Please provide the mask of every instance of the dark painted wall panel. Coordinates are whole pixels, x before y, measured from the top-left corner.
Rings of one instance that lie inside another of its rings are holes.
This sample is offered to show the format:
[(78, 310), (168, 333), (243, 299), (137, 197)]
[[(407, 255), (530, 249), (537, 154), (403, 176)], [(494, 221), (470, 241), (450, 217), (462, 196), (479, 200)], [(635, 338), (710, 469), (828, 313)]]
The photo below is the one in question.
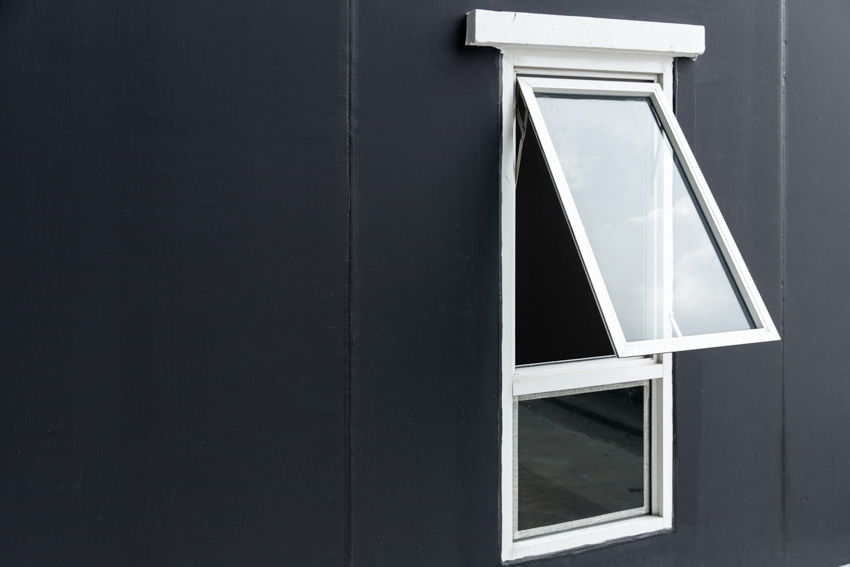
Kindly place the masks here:
[(353, 468), (353, 559), (355, 565), (493, 565), (497, 563), (497, 450), (499, 278), (498, 227), (498, 143), (500, 128), (498, 61), (491, 54), (463, 48), (464, 6), (423, 3), (358, 3), (355, 13), (355, 91), (354, 294), (354, 341), (352, 417)]
[[(341, 562), (343, 535), (343, 453), (347, 322), (346, 12), (343, 2), (296, 4), (250, 1), (28, 2), (13, 0), (0, 6), (0, 274), (0, 543), (0, 565), (279, 565), (288, 557), (299, 557), (298, 565), (327, 565)], [(307, 45), (319, 45), (308, 58), (299, 57)]]
[[(679, 114), (727, 220), (776, 320), (781, 316), (780, 281), (779, 5), (772, 2), (640, 2), (533, 2), (520, 5), (492, 1), (481, 4), (401, 5), (358, 5), (355, 32), (355, 244), (353, 425), (354, 447), (354, 565), (494, 565), (497, 552), (496, 489), (498, 478), (498, 151), (498, 56), (494, 50), (461, 47), (462, 13), (477, 8), (694, 23), (707, 26), (707, 55), (679, 65)], [(676, 533), (538, 562), (547, 565), (775, 565), (782, 562), (782, 427), (781, 346), (775, 343), (680, 355), (677, 368), (678, 524)], [(458, 407), (475, 420), (457, 422)]]
[[(844, 287), (847, 165), (840, 159), (850, 125), (842, 107), (850, 82), (827, 72), (843, 68), (849, 8), (838, 0), (815, 5), (789, 0), (787, 270), (783, 294), (780, 93), (780, 3), (764, 1), (554, 1), (414, 4), (354, 2), (353, 290), (348, 291), (347, 19), (346, 4), (147, 0), (125, 4), (14, 0), (0, 5), (0, 490), (0, 563), (14, 565), (335, 565), (345, 562), (345, 529), (351, 529), (352, 565), (498, 565), (499, 391), (499, 77), (496, 51), (463, 47), (464, 12), (480, 8), (705, 24), (707, 54), (678, 64), (678, 116), (785, 342), (679, 355), (676, 369), (677, 525), (674, 533), (538, 560), (531, 564), (599, 566), (782, 565), (824, 565), (850, 563), (847, 418), (848, 391), (841, 368)], [(348, 348), (352, 343), (352, 525), (346, 525), (345, 403)], [(353, 292), (353, 336), (349, 337), (345, 306)]]
[(848, 65), (850, 4), (837, 0), (814, 3), (793, 0), (788, 3), (787, 281), (786, 322), (787, 540), (788, 566), (832, 566), (850, 563), (850, 443), (847, 438), (850, 427), (850, 385), (845, 360), (848, 344), (846, 322), (850, 316), (846, 282), (850, 274), (850, 233), (848, 229), (850, 164), (846, 158), (850, 144), (850, 114), (847, 109), (850, 92)]

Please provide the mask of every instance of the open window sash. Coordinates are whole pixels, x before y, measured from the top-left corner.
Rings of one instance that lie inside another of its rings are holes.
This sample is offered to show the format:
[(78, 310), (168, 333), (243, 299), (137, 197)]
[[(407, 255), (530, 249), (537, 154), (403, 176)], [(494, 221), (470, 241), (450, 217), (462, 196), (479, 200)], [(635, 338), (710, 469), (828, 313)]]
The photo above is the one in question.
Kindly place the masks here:
[(536, 134), (562, 207), (613, 346), (619, 357), (635, 356), (776, 340), (779, 336), (660, 86), (654, 83), (528, 78), (517, 81), (530, 129)]

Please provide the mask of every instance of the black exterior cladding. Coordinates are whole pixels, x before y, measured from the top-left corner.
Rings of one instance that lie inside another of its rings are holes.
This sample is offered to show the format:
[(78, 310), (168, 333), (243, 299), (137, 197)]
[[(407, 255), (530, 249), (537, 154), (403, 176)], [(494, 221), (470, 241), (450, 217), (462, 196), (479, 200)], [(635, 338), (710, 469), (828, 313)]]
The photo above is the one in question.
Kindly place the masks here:
[(706, 55), (677, 63), (677, 114), (784, 341), (676, 355), (676, 528), (672, 533), (534, 560), (540, 566), (830, 566), (850, 563), (850, 385), (843, 367), (850, 248), (847, 244), (850, 75), (846, 74), (850, 7), (844, 0), (562, 1), (405, 2), (224, 0), (86, 0), (6, 0), (0, 11), (0, 566), (212, 565), (498, 566), (499, 384), (499, 55), (495, 50), (463, 47), (464, 13), (476, 8), (702, 24), (706, 27)]

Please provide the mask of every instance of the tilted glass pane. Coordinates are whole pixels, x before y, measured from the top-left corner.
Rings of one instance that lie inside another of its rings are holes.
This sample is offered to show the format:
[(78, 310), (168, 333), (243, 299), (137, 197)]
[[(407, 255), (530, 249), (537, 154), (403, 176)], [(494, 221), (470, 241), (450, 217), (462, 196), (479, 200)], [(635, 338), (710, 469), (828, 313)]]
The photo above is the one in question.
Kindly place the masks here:
[(689, 183), (648, 99), (537, 94), (536, 98), (621, 327), (627, 341), (652, 340), (751, 329), (755, 326), (703, 216)]
[(519, 537), (536, 535), (544, 531), (554, 531), (625, 517), (648, 513), (648, 415), (647, 386), (629, 387), (518, 401), (517, 526)]

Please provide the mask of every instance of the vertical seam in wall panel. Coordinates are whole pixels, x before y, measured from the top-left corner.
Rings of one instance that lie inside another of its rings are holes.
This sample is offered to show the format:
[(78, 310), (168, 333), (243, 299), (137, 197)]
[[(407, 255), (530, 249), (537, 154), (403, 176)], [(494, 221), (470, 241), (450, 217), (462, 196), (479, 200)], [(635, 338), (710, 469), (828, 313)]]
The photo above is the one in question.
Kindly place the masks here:
[(786, 273), (786, 203), (787, 181), (786, 136), (786, 76), (787, 54), (787, 0), (780, 0), (780, 114), (779, 118), (780, 136), (780, 246), (781, 262), (780, 285), (781, 297), (780, 334), (782, 338), (781, 346), (782, 432), (781, 456), (782, 460), (782, 531), (781, 538), (783, 565), (787, 564), (787, 494), (788, 490), (787, 481), (786, 398), (785, 329)]
[(353, 566), (353, 442), (352, 427), (354, 339), (353, 316), (354, 275), (353, 258), (353, 189), (354, 181), (352, 116), (353, 112), (353, 32), (353, 0), (347, 0), (346, 5), (347, 27), (347, 50), (346, 73), (347, 90), (346, 127), (346, 147), (348, 198), (347, 223), (347, 248), (346, 252), (347, 272), (347, 303), (346, 307), (347, 329), (347, 359), (344, 422), (344, 521), (343, 566)]

